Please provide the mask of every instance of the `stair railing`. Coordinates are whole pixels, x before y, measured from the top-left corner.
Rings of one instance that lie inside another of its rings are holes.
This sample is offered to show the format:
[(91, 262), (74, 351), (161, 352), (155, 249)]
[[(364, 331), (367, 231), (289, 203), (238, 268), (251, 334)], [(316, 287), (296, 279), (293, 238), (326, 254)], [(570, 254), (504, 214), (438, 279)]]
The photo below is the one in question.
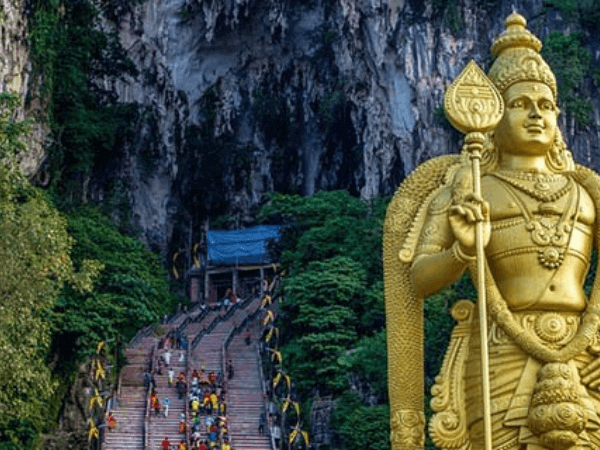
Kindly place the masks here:
[(195, 349), (198, 344), (202, 338), (204, 336), (212, 332), (217, 325), (221, 322), (228, 319), (224, 319), (225, 316), (221, 316), (217, 314), (215, 318), (208, 326), (198, 333), (198, 334), (194, 339), (192, 343), (192, 347)]
[(190, 432), (188, 424), (189, 424), (189, 398), (190, 390), (189, 386), (190, 374), (190, 367), (191, 347), (189, 344), (189, 337), (186, 333), (186, 339), (188, 343), (186, 350), (186, 389), (184, 401), (185, 401), (185, 430), (186, 444), (186, 448), (190, 448)]
[[(222, 373), (227, 376), (223, 367), (224, 361), (226, 361), (228, 357), (228, 350), (233, 338), (241, 332), (251, 322), (257, 317), (262, 308), (259, 306), (252, 312), (247, 315), (241, 323), (232, 328), (224, 342), (222, 348)], [(261, 390), (263, 394), (263, 406), (265, 406), (266, 393), (266, 389), (264, 382), (262, 368), (262, 361), (258, 354), (258, 348), (257, 350), (257, 361), (259, 368), (259, 376), (261, 384)], [(265, 423), (265, 427), (267, 430), (267, 435), (269, 438), (269, 443), (271, 450), (275, 450), (273, 440), (271, 439), (270, 428)], [(251, 299), (244, 300), (244, 309), (257, 299), (255, 298)], [(233, 439), (232, 428), (230, 431)], [(229, 388), (225, 391), (229, 394)]]
[(274, 444), (274, 440), (272, 439), (270, 426), (268, 426), (268, 422), (266, 419), (266, 413), (268, 410), (267, 398), (268, 398), (263, 371), (262, 364), (262, 360), (258, 347), (256, 351), (257, 355), (257, 361), (259, 369), (259, 374), (261, 386), (262, 393), (262, 397), (263, 409), (265, 412), (265, 421), (264, 426), (266, 430), (269, 439), (269, 443), (271, 450), (276, 450)]
[[(149, 450), (149, 439), (148, 426), (150, 410), (150, 396), (151, 386), (152, 382), (149, 382), (145, 393), (146, 400), (145, 405), (144, 417), (143, 434), (143, 441), (145, 450)], [(151, 380), (153, 379), (154, 363), (154, 358), (157, 347), (157, 344), (154, 344), (151, 351), (150, 364), (149, 368), (151, 376)]]

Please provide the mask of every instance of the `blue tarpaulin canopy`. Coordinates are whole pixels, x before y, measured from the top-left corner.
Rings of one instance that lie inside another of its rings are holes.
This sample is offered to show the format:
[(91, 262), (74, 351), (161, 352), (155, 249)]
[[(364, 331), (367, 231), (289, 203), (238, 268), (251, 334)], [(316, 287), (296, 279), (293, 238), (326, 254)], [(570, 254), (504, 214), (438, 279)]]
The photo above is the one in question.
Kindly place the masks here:
[(272, 260), (267, 249), (267, 241), (279, 238), (280, 226), (266, 225), (263, 225), (245, 229), (226, 231), (218, 231), (210, 230), (207, 232), (208, 254), (208, 264), (213, 266), (218, 265), (233, 265), (270, 264)]

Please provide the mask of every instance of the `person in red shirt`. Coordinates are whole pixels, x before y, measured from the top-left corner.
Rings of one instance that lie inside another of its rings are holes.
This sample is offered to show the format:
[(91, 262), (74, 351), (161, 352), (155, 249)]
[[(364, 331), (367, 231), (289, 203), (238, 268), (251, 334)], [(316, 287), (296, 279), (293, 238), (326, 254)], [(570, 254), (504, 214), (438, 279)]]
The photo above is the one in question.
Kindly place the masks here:
[(164, 437), (166, 438), (162, 441), (161, 446), (162, 450), (170, 450), (171, 444), (167, 437)]
[(112, 431), (116, 426), (116, 421), (112, 413), (109, 413), (107, 417), (107, 422), (109, 431)]

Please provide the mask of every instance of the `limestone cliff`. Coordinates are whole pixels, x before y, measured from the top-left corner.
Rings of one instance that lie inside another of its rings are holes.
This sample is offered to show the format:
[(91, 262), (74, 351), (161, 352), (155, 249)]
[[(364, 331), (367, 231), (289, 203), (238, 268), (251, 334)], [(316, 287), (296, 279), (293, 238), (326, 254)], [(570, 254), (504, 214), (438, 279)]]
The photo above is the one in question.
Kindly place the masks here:
[[(130, 186), (134, 217), (149, 241), (164, 250), (168, 242), (183, 245), (185, 232), (196, 232), (206, 213), (225, 212), (236, 218), (238, 224), (249, 220), (264, 191), (275, 190), (311, 194), (319, 189), (346, 188), (364, 198), (390, 193), (417, 164), (435, 155), (457, 151), (460, 137), (444, 123), (441, 107), (444, 90), (471, 58), (488, 67), (490, 42), (503, 28), (503, 20), (514, 7), (529, 19), (530, 28), (543, 39), (553, 28), (567, 30), (568, 24), (555, 12), (545, 12), (541, 0), (508, 2), (457, 0), (442, 8), (415, 1), (395, 0), (393, 7), (385, 0), (148, 0), (121, 22), (121, 39), (142, 75), (115, 86), (122, 101), (139, 103), (144, 114), (121, 171)], [(561, 121), (577, 160), (592, 165), (597, 152), (599, 109), (595, 104), (594, 120), (586, 129)]]
[[(125, 14), (113, 11), (112, 17), (120, 17), (120, 23), (106, 22), (106, 29), (115, 28), (140, 75), (117, 81), (98, 80), (104, 89), (113, 89), (121, 102), (136, 104), (137, 114), (129, 134), (116, 154), (108, 155), (89, 182), (89, 199), (101, 202), (117, 192), (132, 209), (134, 226), (142, 230), (147, 243), (166, 254), (170, 248), (189, 248), (208, 216), (226, 215), (239, 226), (250, 223), (265, 191), (297, 192), (309, 195), (320, 189), (345, 188), (366, 199), (391, 192), (417, 164), (433, 156), (458, 150), (460, 136), (446, 124), (441, 107), (444, 90), (471, 58), (488, 68), (490, 42), (503, 28), (503, 21), (513, 7), (528, 18), (530, 28), (544, 40), (553, 29), (565, 32), (580, 31), (591, 52), (592, 66), (598, 66), (600, 49), (585, 29), (555, 8), (545, 8), (543, 0), (454, 0), (450, 1), (386, 0), (146, 0), (138, 2)], [(33, 113), (43, 110), (44, 101), (37, 99), (27, 47), (25, 20), (37, 3), (24, 0), (2, 1), (0, 84), (32, 99), (28, 104)], [(561, 125), (577, 160), (587, 165), (597, 164), (600, 106), (594, 92), (598, 84), (589, 76), (582, 91), (592, 106), (591, 119), (584, 127), (563, 114)], [(30, 174), (38, 171), (45, 131), (38, 125), (31, 136), (33, 151), (22, 161)]]
[[(36, 98), (35, 92), (31, 92), (31, 88), (36, 86), (31, 81), (32, 72), (29, 54), (27, 16), (30, 1), (25, 0), (1, 0), (0, 5), (0, 92), (11, 92), (17, 94), (24, 104), (25, 97), (29, 94)], [(21, 165), (27, 174), (34, 175), (39, 169), (44, 151), (44, 141), (48, 130), (40, 121), (32, 122), (31, 133), (27, 140), (29, 150), (26, 154), (18, 155)], [(26, 117), (36, 117), (40, 106), (40, 101), (35, 100), (26, 109), (22, 107), (17, 110), (15, 119), (22, 120)]]

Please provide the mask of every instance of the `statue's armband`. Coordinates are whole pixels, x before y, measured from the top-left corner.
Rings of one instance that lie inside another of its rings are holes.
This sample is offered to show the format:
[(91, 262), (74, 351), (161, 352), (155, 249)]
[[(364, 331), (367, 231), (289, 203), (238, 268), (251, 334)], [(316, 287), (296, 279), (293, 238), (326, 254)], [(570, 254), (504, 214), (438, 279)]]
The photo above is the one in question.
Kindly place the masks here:
[(454, 238), (448, 222), (448, 211), (451, 204), (451, 189), (445, 186), (436, 196), (429, 205), (424, 223), (419, 238), (415, 254), (416, 256), (430, 254), (438, 253), (451, 247)]

